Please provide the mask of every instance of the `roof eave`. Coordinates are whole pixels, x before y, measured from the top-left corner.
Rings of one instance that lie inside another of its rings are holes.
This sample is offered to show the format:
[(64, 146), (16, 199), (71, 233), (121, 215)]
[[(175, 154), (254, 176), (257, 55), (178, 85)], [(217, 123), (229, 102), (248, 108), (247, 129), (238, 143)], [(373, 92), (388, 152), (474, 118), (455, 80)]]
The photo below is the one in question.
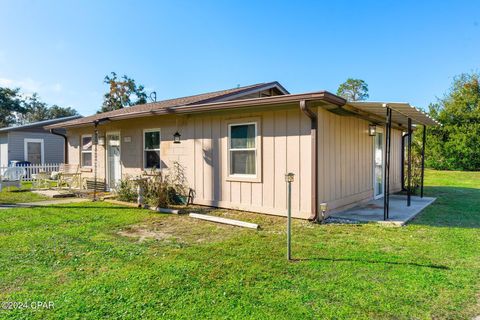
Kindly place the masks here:
[[(49, 129), (44, 129), (48, 126), (52, 126), (63, 122), (69, 122), (69, 121), (78, 119), (83, 117), (81, 115), (78, 115), (74, 116), (69, 116), (61, 118), (52, 119), (44, 120), (26, 124), (24, 125), (14, 126), (10, 127), (0, 128), (0, 132), (18, 131), (27, 130), (34, 128), (36, 128), (48, 130)], [(46, 126), (43, 124), (47, 123), (47, 125)], [(53, 123), (49, 125), (48, 124), (48, 123)], [(68, 120), (64, 119), (68, 118)]]
[(360, 109), (365, 112), (369, 112), (373, 114), (375, 112), (367, 108), (384, 108), (389, 107), (396, 113), (402, 115), (406, 119), (410, 118), (417, 124), (428, 126), (432, 126), (441, 125), (439, 122), (426, 113), (409, 104), (405, 102), (389, 102), (367, 101), (359, 101), (355, 102), (348, 102), (347, 105)]
[[(210, 103), (187, 105), (179, 106), (152, 111), (145, 111), (122, 114), (109, 117), (111, 121), (122, 120), (153, 115), (182, 114), (189, 114), (227, 110), (236, 109), (249, 108), (272, 105), (295, 103), (301, 100), (312, 101), (320, 101), (341, 106), (345, 105), (346, 100), (327, 91), (298, 94), (282, 95), (267, 97), (238, 100), (225, 101)], [(56, 124), (48, 127), (48, 129), (61, 128), (67, 128), (82, 127), (90, 125), (93, 125), (93, 120), (85, 123), (75, 123), (69, 124), (68, 122)]]

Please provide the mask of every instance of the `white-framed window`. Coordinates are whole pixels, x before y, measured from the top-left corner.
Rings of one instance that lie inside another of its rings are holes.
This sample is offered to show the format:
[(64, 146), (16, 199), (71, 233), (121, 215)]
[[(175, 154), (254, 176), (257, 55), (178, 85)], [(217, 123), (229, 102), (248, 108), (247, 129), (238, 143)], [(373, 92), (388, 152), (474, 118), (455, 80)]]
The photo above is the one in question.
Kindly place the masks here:
[(81, 138), (81, 166), (84, 167), (91, 167), (92, 165), (92, 149), (93, 141), (91, 133), (86, 135), (82, 135)]
[(232, 123), (228, 125), (228, 135), (229, 171), (229, 177), (257, 178), (258, 169), (258, 165), (257, 126), (257, 122), (248, 122), (246, 123)]
[(154, 169), (152, 168), (160, 169), (161, 165), (160, 158), (160, 144), (161, 138), (160, 133), (160, 129), (148, 129), (144, 130), (143, 137), (143, 159), (144, 165), (143, 163), (145, 169)]
[(24, 138), (24, 160), (29, 162), (33, 164), (43, 164), (44, 162), (44, 140), (42, 139), (30, 139), (26, 138), (25, 140)]

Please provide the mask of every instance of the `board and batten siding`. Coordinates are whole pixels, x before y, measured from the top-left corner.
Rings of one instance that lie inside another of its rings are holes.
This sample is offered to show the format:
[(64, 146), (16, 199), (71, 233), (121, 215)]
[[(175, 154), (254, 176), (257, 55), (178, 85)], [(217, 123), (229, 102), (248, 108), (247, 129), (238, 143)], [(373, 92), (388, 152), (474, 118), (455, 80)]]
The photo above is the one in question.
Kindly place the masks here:
[[(373, 199), (373, 156), (374, 140), (368, 133), (369, 122), (355, 117), (338, 116), (319, 107), (318, 111), (318, 128), (319, 150), (318, 160), (319, 182), (318, 194), (320, 203), (325, 202), (331, 212), (341, 210), (363, 201)], [(401, 140), (402, 134), (401, 130), (392, 129), (390, 178), (391, 193), (401, 190)]]
[[(143, 172), (143, 129), (160, 128), (161, 141), (160, 150), (162, 167), (168, 169), (176, 160), (184, 167), (189, 185), (196, 193), (195, 204), (214, 206), (280, 215), (286, 215), (286, 190), (285, 173), (292, 171), (295, 175), (295, 181), (292, 186), (292, 215), (304, 219), (310, 217), (311, 179), (311, 155), (310, 120), (297, 108), (278, 107), (267, 111), (251, 112), (225, 112), (177, 117), (169, 116), (156, 116), (111, 122), (99, 127), (99, 135), (103, 136), (110, 131), (119, 131), (121, 136), (121, 158), (122, 176), (134, 176)], [(240, 123), (253, 120), (258, 121), (259, 156), (261, 157), (260, 182), (236, 181), (228, 179), (228, 123)], [(80, 163), (80, 138), (82, 134), (93, 134), (93, 126), (68, 130), (70, 163)], [(105, 146), (98, 145), (98, 178), (105, 179)], [(182, 135), (180, 144), (173, 144), (173, 135), (177, 129)], [(93, 177), (92, 169), (84, 168), (81, 177)], [(125, 136), (130, 142), (125, 143)]]
[[(260, 212), (281, 215), (285, 215), (287, 207), (285, 174), (292, 171), (295, 175), (295, 181), (292, 185), (292, 214), (296, 217), (307, 218), (310, 214), (311, 178), (310, 120), (296, 108), (256, 113), (249, 113), (227, 116), (218, 115), (209, 117), (201, 116), (192, 117), (187, 125), (188, 140), (193, 143), (193, 153), (194, 165), (189, 175), (193, 178), (193, 187), (196, 192), (196, 203), (200, 204)], [(228, 123), (251, 122), (253, 118), (258, 120), (258, 134), (261, 141), (261, 169), (261, 182), (238, 181), (228, 178)]]
[[(307, 219), (311, 213), (311, 152), (310, 119), (302, 113), (298, 107), (279, 106), (255, 111), (240, 111), (218, 112), (176, 117), (169, 115), (114, 121), (99, 127), (99, 136), (105, 136), (107, 132), (119, 132), (121, 137), (121, 165), (123, 177), (139, 175), (143, 170), (143, 130), (159, 128), (161, 137), (160, 150), (162, 168), (167, 169), (177, 160), (183, 167), (189, 184), (196, 194), (194, 202), (198, 204), (286, 216), (287, 202), (285, 175), (289, 171), (296, 175), (292, 187), (292, 213), (294, 217)], [(327, 202), (333, 210), (354, 204), (372, 197), (373, 173), (373, 138), (368, 135), (368, 122), (352, 117), (341, 117), (318, 108), (319, 174), (319, 202)], [(256, 181), (237, 181), (228, 177), (228, 123), (252, 122), (258, 121), (258, 142), (260, 161), (260, 179)], [(81, 134), (93, 134), (93, 126), (68, 130), (70, 163), (79, 163), (80, 151), (79, 145)], [(400, 184), (400, 142), (401, 132), (395, 130), (392, 136), (392, 185)], [(105, 146), (98, 145), (98, 178), (105, 178), (106, 165)], [(181, 134), (181, 144), (173, 144), (173, 134), (178, 130)], [(94, 176), (91, 170), (85, 169), (82, 173), (83, 178)]]

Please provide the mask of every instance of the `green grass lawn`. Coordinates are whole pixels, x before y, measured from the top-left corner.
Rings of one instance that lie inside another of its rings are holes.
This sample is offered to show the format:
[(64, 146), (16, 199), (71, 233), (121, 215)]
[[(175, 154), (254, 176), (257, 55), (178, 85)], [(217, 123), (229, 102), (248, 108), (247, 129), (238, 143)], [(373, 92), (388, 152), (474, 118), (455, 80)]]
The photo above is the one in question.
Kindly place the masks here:
[(15, 187), (11, 187), (3, 189), (0, 193), (0, 204), (12, 204), (17, 203), (32, 202), (46, 200), (49, 198), (35, 193), (30, 191), (31, 187), (31, 183), (27, 182), (22, 184), (21, 190)]
[(161, 318), (296, 319), (319, 319), (324, 318), (347, 319), (469, 319), (480, 313), (480, 173), (442, 172), (428, 171), (426, 194), (440, 198), (409, 225), (401, 228), (385, 227), (373, 224), (349, 225), (314, 225), (304, 221), (294, 221), (293, 253), (296, 262), (287, 262), (285, 258), (285, 219), (239, 212), (215, 210), (215, 214), (242, 218), (260, 224), (263, 230), (256, 231), (198, 221), (185, 216), (156, 214), (150, 211), (119, 207), (103, 203), (80, 203), (67, 206), (0, 210), (0, 301), (54, 301), (54, 310), (0, 310), (0, 318), (35, 319), (95, 319), (104, 318), (157, 319)]

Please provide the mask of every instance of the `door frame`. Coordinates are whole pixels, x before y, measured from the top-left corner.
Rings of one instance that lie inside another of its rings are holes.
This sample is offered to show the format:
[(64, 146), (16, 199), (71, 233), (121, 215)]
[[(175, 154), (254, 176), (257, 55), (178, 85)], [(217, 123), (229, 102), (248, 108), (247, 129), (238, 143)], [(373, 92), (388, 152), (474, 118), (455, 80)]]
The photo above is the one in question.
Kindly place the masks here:
[(376, 129), (377, 133), (381, 133), (383, 135), (382, 146), (382, 173), (381, 171), (382, 179), (382, 189), (380, 194), (379, 195), (375, 195), (376, 182), (376, 178), (375, 167), (376, 167), (375, 160), (376, 143), (375, 138), (376, 140), (376, 136), (373, 136), (373, 159), (372, 163), (373, 169), (373, 198), (375, 199), (379, 199), (383, 197), (384, 197), (384, 190), (385, 178), (384, 174), (385, 170), (385, 148), (386, 144), (384, 131), (383, 127), (378, 127), (378, 125)]
[(120, 131), (107, 131), (105, 134), (105, 155), (106, 155), (105, 160), (106, 164), (105, 167), (106, 174), (105, 175), (108, 189), (112, 189), (110, 187), (110, 180), (109, 159), (108, 161), (109, 153), (109, 138), (108, 140), (109, 135), (118, 135), (119, 139), (119, 149), (120, 155), (119, 159), (120, 169), (119, 175), (120, 173), (120, 180), (122, 176), (122, 162), (121, 157), (122, 153), (121, 148), (121, 138)]
[(28, 143), (40, 143), (41, 145), (41, 159), (40, 163), (43, 165), (45, 163), (44, 152), (44, 139), (38, 138), (35, 139), (31, 138), (25, 138), (24, 141), (24, 161), (28, 161)]

